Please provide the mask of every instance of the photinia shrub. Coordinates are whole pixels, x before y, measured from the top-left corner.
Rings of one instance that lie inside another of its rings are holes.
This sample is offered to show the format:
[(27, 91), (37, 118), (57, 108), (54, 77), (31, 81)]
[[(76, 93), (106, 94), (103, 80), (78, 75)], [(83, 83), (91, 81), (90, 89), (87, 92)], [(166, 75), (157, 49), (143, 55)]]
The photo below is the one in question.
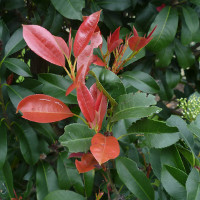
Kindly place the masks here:
[(199, 191), (199, 143), (200, 134), (199, 115), (199, 69), (198, 64), (199, 28), (198, 1), (106, 1), (59, 0), (36, 1), (2, 0), (0, 4), (3, 8), (0, 23), (0, 117), (0, 199), (8, 199), (69, 200), (73, 199), (80, 200), (107, 200), (134, 199), (132, 200), (180, 199), (191, 200), (200, 198)]

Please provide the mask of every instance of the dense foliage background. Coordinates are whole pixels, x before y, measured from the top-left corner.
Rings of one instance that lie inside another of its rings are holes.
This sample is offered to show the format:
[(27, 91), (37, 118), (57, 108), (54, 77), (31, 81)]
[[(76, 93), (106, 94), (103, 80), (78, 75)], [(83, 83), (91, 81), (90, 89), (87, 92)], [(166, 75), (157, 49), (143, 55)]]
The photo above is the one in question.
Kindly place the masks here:
[[(46, 28), (53, 34), (62, 37), (67, 41), (70, 27), (73, 38), (82, 21), (82, 16), (86, 16), (102, 9), (99, 25), (102, 34), (105, 39), (104, 43), (111, 32), (120, 26), (120, 37), (124, 39), (131, 33), (133, 24), (142, 36), (157, 25), (152, 42), (127, 64), (123, 71), (118, 74), (125, 88), (127, 93), (136, 93), (138, 90), (156, 95), (157, 106), (163, 110), (150, 118), (158, 121), (149, 121), (145, 119), (138, 121), (134, 119), (120, 119), (113, 128), (113, 135), (120, 140), (121, 155), (131, 159), (127, 160), (118, 159), (117, 169), (111, 166), (111, 177), (116, 187), (120, 191), (121, 199), (186, 199), (191, 200), (200, 199), (199, 151), (200, 145), (200, 126), (198, 113), (194, 113), (198, 108), (199, 104), (192, 110), (187, 110), (195, 117), (181, 118), (181, 110), (177, 107), (179, 98), (188, 98), (194, 93), (199, 97), (200, 83), (200, 69), (199, 65), (200, 45), (200, 28), (199, 24), (200, 12), (200, 0), (168, 0), (163, 1), (157, 0), (148, 1), (144, 0), (55, 0), (0, 0), (0, 120), (0, 199), (18, 198), (43, 200), (51, 191), (62, 190), (72, 190), (90, 199), (95, 199), (95, 195), (100, 191), (104, 192), (102, 199), (108, 199), (107, 195), (109, 187), (98, 170), (94, 176), (94, 171), (82, 175), (78, 173), (75, 167), (73, 159), (67, 159), (68, 155), (67, 148), (60, 145), (58, 139), (64, 132), (64, 127), (69, 124), (77, 122), (77, 117), (50, 124), (39, 124), (22, 119), (20, 114), (16, 114), (17, 104), (26, 96), (37, 93), (42, 93), (58, 98), (68, 105), (73, 112), (80, 114), (75, 94), (65, 97), (65, 92), (71, 83), (66, 76), (64, 69), (49, 63), (36, 55), (27, 47), (22, 35), (22, 24), (36, 24)], [(58, 199), (69, 199), (61, 192), (56, 194)], [(146, 186), (145, 174), (150, 181), (152, 187)], [(114, 91), (114, 85), (106, 80), (108, 84)], [(91, 79), (89, 75), (87, 84), (91, 86)], [(130, 136), (120, 138), (122, 133)], [(54, 194), (45, 199), (54, 199)], [(78, 196), (73, 199), (83, 199)]]

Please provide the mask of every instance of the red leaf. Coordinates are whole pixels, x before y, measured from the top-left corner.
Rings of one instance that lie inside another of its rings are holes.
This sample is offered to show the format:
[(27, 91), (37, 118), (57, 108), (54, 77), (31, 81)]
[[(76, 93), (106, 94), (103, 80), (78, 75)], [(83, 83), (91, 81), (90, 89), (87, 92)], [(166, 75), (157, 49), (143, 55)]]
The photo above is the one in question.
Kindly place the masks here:
[(76, 158), (80, 158), (86, 153), (80, 152), (76, 153), (71, 153), (68, 158), (74, 158), (75, 157)]
[(57, 99), (47, 95), (41, 94), (37, 94), (35, 95), (31, 95), (25, 98), (18, 104), (17, 111), (17, 113), (19, 109), (21, 111), (23, 115), (22, 117), (31, 121), (42, 123), (48, 123), (62, 120), (63, 119), (74, 116), (73, 115), (73, 114), (65, 104), (61, 101)]
[(6, 81), (8, 85), (11, 85), (13, 81), (14, 75), (13, 73), (9, 75)]
[(63, 54), (65, 54), (65, 55), (69, 60), (70, 54), (69, 49), (66, 43), (63, 38), (55, 36), (54, 37), (57, 43)]
[(94, 120), (95, 112), (95, 103), (93, 98), (87, 87), (82, 83), (80, 83), (77, 89), (77, 98), (79, 106), (84, 116), (88, 122), (92, 122)]
[(128, 39), (128, 44), (130, 48), (132, 51), (136, 51), (136, 52), (145, 47), (152, 39), (151, 35), (152, 35), (155, 30), (157, 26), (156, 26), (146, 38), (144, 37), (139, 37), (137, 32), (135, 28), (133, 27), (134, 36)]
[(105, 137), (105, 136), (99, 133), (96, 133), (98, 134), (94, 135), (91, 141), (91, 145), (90, 150), (93, 155), (100, 165), (103, 163), (104, 163), (111, 159), (114, 159), (119, 155), (120, 151), (119, 144), (116, 138), (112, 136)]
[(37, 25), (23, 25), (23, 35), (24, 39), (31, 50), (44, 59), (54, 64), (61, 66), (65, 66), (65, 59), (63, 54), (56, 41), (54, 37), (49, 31), (42, 27)]
[(79, 172), (80, 173), (84, 173), (89, 171), (95, 168), (96, 165), (98, 165), (98, 163), (95, 159), (93, 155), (90, 153), (86, 153), (88, 154), (84, 154), (81, 159), (81, 161), (75, 160), (75, 164), (77, 169)]
[(106, 65), (97, 55), (93, 55), (93, 64), (100, 66), (105, 66)]
[(97, 24), (98, 23), (101, 11), (98, 11), (87, 17), (87, 19), (82, 23), (77, 32), (75, 38), (73, 50), (74, 52), (74, 56), (77, 57), (78, 57), (83, 50), (89, 42), (96, 28)]
[(111, 33), (107, 40), (107, 44), (108, 50), (110, 53), (120, 45), (123, 41), (122, 39), (119, 39), (120, 27), (119, 27), (113, 32), (112, 36)]

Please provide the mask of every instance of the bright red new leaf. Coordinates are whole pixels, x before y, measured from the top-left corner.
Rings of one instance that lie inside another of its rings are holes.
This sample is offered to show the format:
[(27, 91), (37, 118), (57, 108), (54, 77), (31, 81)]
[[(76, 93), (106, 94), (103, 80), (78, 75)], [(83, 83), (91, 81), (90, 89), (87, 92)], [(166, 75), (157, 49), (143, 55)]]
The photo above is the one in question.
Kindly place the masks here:
[(87, 19), (82, 23), (77, 32), (75, 37), (73, 50), (74, 52), (74, 56), (77, 57), (78, 57), (83, 50), (89, 42), (95, 30), (99, 20), (101, 11), (97, 11), (99, 12), (96, 12), (87, 17)]
[(84, 173), (89, 171), (95, 168), (96, 165), (97, 167), (98, 163), (95, 159), (93, 155), (90, 153), (86, 153), (88, 154), (84, 154), (81, 159), (81, 161), (75, 160), (75, 164), (77, 169), (79, 172), (80, 173)]
[(120, 27), (118, 27), (113, 33), (112, 35), (111, 33), (107, 40), (107, 46), (108, 50), (110, 53), (120, 45), (123, 41), (122, 39), (119, 39)]
[(68, 47), (66, 43), (63, 38), (55, 36), (54, 37), (57, 43), (63, 54), (65, 54), (65, 55), (69, 60), (70, 54), (70, 52)]
[(41, 94), (34, 94), (36, 95), (31, 95), (25, 98), (18, 104), (17, 111), (17, 113), (19, 109), (21, 111), (23, 115), (22, 117), (28, 120), (41, 123), (49, 123), (62, 120), (66, 118), (74, 116), (73, 115), (73, 114), (67, 106), (61, 101), (57, 99), (47, 95)]
[(152, 39), (151, 35), (152, 35), (155, 30), (157, 26), (152, 30), (152, 31), (146, 38), (144, 37), (139, 37), (137, 32), (135, 28), (133, 27), (134, 36), (132, 36), (132, 37), (128, 39), (128, 44), (131, 50), (134, 51), (138, 52), (138, 51), (146, 46)]
[(56, 65), (63, 66), (65, 66), (65, 59), (61, 49), (59, 47), (54, 37), (49, 31), (42, 27), (37, 25), (23, 25), (23, 37), (30, 49), (33, 51), (38, 55), (44, 59)]
[(88, 122), (92, 122), (94, 120), (95, 114), (95, 103), (93, 98), (90, 92), (87, 87), (83, 83), (79, 83), (79, 85), (77, 89), (77, 98), (79, 106), (84, 116)]
[(103, 163), (104, 163), (111, 159), (115, 159), (119, 154), (120, 153), (120, 149), (119, 144), (116, 138), (112, 136), (109, 136), (107, 137), (99, 133), (95, 134), (97, 135), (94, 135), (91, 141), (91, 145), (90, 150), (93, 155), (100, 165)]

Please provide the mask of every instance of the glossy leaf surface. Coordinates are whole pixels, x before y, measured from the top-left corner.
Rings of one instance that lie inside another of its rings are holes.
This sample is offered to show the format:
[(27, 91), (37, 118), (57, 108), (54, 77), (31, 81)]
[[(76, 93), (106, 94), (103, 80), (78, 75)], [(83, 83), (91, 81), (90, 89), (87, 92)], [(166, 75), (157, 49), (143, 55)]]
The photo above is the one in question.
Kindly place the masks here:
[(7, 153), (7, 130), (5, 125), (2, 121), (0, 124), (0, 139), (1, 137), (0, 142), (0, 168), (1, 170), (4, 165), (6, 159)]
[(74, 42), (74, 47), (73, 49), (75, 58), (76, 56), (77, 58), (89, 42), (96, 28), (97, 24), (98, 23), (101, 11), (97, 11), (99, 12), (94, 13), (88, 17), (87, 18), (81, 25), (78, 30), (76, 34), (76, 36)]
[(73, 116), (73, 114), (65, 104), (59, 100), (54, 98), (53, 97), (41, 94), (36, 94), (38, 95), (32, 95), (25, 98), (20, 102), (17, 108), (17, 112), (19, 110), (21, 111), (23, 115), (22, 117), (31, 121), (42, 123), (48, 123), (58, 121)]
[(138, 169), (137, 165), (134, 161), (124, 157), (120, 157), (116, 159), (116, 164), (117, 172), (119, 176), (122, 181), (131, 192), (138, 198), (144, 200), (154, 200), (154, 191), (149, 180), (145, 175), (145, 174)]
[(111, 159), (115, 159), (119, 154), (120, 153), (120, 149), (119, 144), (116, 138), (112, 136), (109, 136), (107, 137), (99, 133), (98, 133), (92, 138), (91, 143), (91, 145), (90, 150), (93, 155), (100, 165), (103, 163), (104, 163)]
[(44, 59), (56, 65), (63, 66), (65, 66), (65, 58), (54, 37), (49, 31), (44, 28), (37, 25), (23, 25), (23, 35), (24, 39), (29, 47), (33, 51), (38, 55)]

